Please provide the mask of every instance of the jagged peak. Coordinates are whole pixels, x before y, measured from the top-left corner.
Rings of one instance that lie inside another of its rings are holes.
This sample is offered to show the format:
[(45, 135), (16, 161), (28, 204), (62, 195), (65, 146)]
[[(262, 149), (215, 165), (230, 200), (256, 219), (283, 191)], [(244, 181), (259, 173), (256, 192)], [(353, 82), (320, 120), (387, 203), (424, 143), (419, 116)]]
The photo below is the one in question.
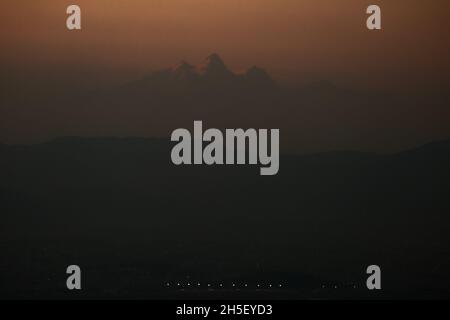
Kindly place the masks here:
[(250, 81), (259, 84), (273, 85), (275, 83), (274, 82), (270, 75), (263, 69), (256, 66), (251, 66), (253, 67), (249, 68), (245, 74), (245, 77)]
[(194, 70), (195, 68), (196, 67), (190, 64), (184, 60), (183, 60), (173, 66), (172, 67), (171, 69), (174, 71), (181, 70)]
[(219, 55), (215, 53), (213, 53), (206, 58), (204, 62), (199, 68), (199, 70), (202, 74), (207, 75), (232, 75), (232, 73), (227, 67)]
[(224, 65), (224, 63), (221, 57), (216, 53), (212, 53), (206, 59), (205, 58), (206, 62), (216, 64), (220, 64)]
[(183, 60), (171, 68), (171, 72), (172, 76), (178, 79), (187, 79), (195, 77), (198, 75), (197, 72), (196, 67)]
[(253, 76), (253, 75), (258, 76), (262, 76), (270, 78), (270, 76), (268, 74), (265, 70), (261, 68), (256, 66), (253, 66), (247, 70), (246, 75)]

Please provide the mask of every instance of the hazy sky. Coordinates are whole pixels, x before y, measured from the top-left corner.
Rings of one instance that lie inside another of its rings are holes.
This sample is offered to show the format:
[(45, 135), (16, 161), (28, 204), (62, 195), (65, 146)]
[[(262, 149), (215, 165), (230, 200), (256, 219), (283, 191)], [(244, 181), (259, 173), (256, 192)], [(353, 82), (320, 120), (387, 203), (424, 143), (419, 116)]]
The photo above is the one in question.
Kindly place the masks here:
[[(37, 1), (5, 0), (0, 3), (1, 24), (0, 33), (2, 48), (0, 52), (1, 64), (10, 68), (59, 70), (76, 69), (120, 70), (140, 74), (172, 64), (182, 59), (198, 63), (211, 52), (218, 52), (234, 70), (240, 70), (255, 64), (264, 67), (279, 80), (294, 79), (301, 81), (320, 79), (380, 86), (398, 85), (398, 83), (419, 84), (434, 82), (449, 83), (450, 73), (450, 34), (449, 29), (450, 4), (448, 0), (399, 0), (381, 1), (347, 0), (114, 0), (83, 0), (67, 1), (41, 0)], [(365, 9), (370, 4), (381, 5), (383, 32), (369, 32), (365, 26)], [(71, 4), (79, 4), (82, 10), (82, 31), (69, 32), (65, 27), (66, 7)]]

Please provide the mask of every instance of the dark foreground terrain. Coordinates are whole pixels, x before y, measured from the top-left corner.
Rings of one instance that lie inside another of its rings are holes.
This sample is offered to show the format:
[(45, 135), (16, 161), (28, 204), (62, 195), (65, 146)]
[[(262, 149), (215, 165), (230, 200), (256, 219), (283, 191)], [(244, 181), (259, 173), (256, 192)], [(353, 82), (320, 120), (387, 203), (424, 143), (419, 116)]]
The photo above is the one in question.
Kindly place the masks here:
[[(170, 144), (165, 140), (130, 138), (62, 138), (47, 143), (25, 146), (0, 146), (0, 203), (1, 221), (0, 298), (349, 298), (450, 298), (450, 141), (438, 142), (400, 153), (385, 155), (351, 152), (341, 152), (299, 156), (282, 156), (278, 176), (259, 176), (259, 167), (192, 167), (171, 165)], [(365, 288), (366, 266), (378, 264), (382, 271), (382, 291), (374, 293)], [(82, 267), (82, 289), (79, 293), (66, 290), (66, 267), (72, 263)]]

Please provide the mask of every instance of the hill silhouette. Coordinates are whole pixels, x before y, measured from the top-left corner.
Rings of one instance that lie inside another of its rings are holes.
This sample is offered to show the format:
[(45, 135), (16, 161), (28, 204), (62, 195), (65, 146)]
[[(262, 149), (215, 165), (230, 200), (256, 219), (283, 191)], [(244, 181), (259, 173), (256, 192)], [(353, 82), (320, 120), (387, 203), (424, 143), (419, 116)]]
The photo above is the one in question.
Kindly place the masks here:
[[(260, 177), (255, 166), (173, 166), (170, 160), (171, 143), (166, 139), (132, 138), (94, 138), (66, 137), (35, 145), (3, 146), (0, 150), (0, 203), (3, 221), (1, 226), (3, 259), (0, 272), (9, 275), (3, 282), (1, 293), (8, 296), (34, 297), (57, 297), (65, 295), (48, 280), (58, 277), (65, 265), (76, 262), (84, 266), (91, 286), (84, 297), (179, 297), (181, 292), (161, 289), (164, 282), (195, 280), (203, 282), (283, 282), (285, 291), (241, 291), (242, 296), (255, 298), (267, 296), (298, 298), (367, 297), (364, 285), (364, 266), (377, 262), (385, 268), (383, 297), (448, 297), (450, 280), (444, 266), (449, 265), (450, 187), (450, 140), (437, 142), (394, 154), (380, 154), (347, 151), (281, 156), (279, 175), (271, 177)], [(182, 296), (211, 297), (208, 291), (188, 291)], [(217, 296), (236, 297), (234, 291), (216, 291)], [(25, 285), (31, 278), (40, 282), (32, 288)], [(112, 283), (105, 279), (122, 279)]]

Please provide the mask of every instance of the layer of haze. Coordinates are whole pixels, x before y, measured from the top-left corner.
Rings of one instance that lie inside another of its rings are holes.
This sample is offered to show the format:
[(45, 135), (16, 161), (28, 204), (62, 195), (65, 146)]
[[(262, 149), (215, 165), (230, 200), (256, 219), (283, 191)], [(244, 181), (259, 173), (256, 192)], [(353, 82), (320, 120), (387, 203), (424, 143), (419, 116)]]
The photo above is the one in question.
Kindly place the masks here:
[[(164, 111), (171, 116), (166, 119), (152, 108), (162, 108), (161, 103), (143, 107), (147, 113), (143, 116), (127, 105), (115, 113), (108, 109), (100, 115), (91, 110), (83, 99), (77, 100), (77, 96), (112, 88), (141, 78), (156, 70), (170, 66), (182, 60), (197, 64), (213, 52), (218, 53), (233, 71), (243, 71), (253, 65), (264, 68), (284, 88), (308, 87), (310, 83), (333, 83), (344, 91), (335, 95), (332, 88), (330, 100), (320, 91), (313, 91), (322, 101), (311, 100), (300, 91), (293, 95), (296, 104), (279, 123), (268, 122), (267, 127), (284, 126), (291, 128), (283, 131), (283, 139), (292, 140), (293, 149), (318, 151), (334, 149), (378, 150), (397, 150), (426, 142), (450, 137), (450, 120), (448, 104), (450, 93), (450, 2), (446, 0), (389, 0), (383, 1), (351, 0), (59, 0), (1, 0), (0, 5), (0, 143), (24, 143), (44, 141), (63, 135), (136, 135), (140, 136), (167, 135), (177, 125), (189, 126), (193, 123), (182, 117), (183, 105)], [(68, 31), (66, 27), (66, 7), (77, 3), (82, 9), (82, 31)], [(379, 4), (382, 10), (382, 31), (369, 31), (366, 27), (366, 8), (371, 4)], [(264, 118), (257, 103), (244, 106), (249, 119)], [(231, 112), (222, 117), (224, 127), (232, 126), (236, 116)], [(266, 118), (271, 119), (282, 114), (277, 104)], [(128, 111), (136, 117), (128, 120), (122, 115)], [(368, 93), (353, 97), (352, 90)], [(110, 120), (109, 124), (99, 125), (104, 119)], [(146, 102), (134, 97), (136, 104)], [(217, 114), (217, 110), (212, 108), (210, 114)]]
[[(317, 79), (325, 79), (337, 82), (380, 87), (420, 85), (434, 83), (448, 83), (450, 75), (449, 15), (450, 4), (445, 0), (422, 1), (418, 0), (376, 1), (348, 0), (344, 1), (326, 0), (99, 0), (56, 1), (52, 0), (28, 1), (7, 0), (0, 4), (1, 23), (0, 34), (2, 48), (0, 52), (1, 64), (9, 68), (54, 70), (87, 70), (120, 71), (130, 75), (141, 74), (170, 65), (182, 59), (197, 63), (213, 51), (219, 53), (233, 69), (239, 70), (254, 64), (264, 67), (278, 80), (301, 81), (306, 82)], [(69, 32), (65, 27), (66, 7), (74, 2), (82, 8), (82, 32)], [(382, 7), (382, 32), (369, 32), (365, 25), (367, 5), (376, 3)]]

